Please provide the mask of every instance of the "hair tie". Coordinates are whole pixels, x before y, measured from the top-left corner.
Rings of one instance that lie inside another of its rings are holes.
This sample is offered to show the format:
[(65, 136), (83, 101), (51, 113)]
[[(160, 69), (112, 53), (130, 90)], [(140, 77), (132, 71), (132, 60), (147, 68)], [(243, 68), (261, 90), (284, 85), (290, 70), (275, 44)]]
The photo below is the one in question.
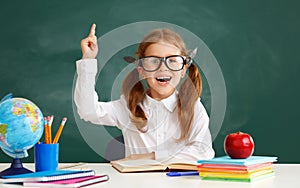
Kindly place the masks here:
[(133, 63), (137, 60), (133, 57), (129, 56), (126, 56), (122, 58), (128, 63)]
[(186, 62), (189, 67), (193, 61), (193, 58), (196, 56), (197, 52), (197, 47), (194, 49), (189, 51), (188, 54), (187, 58), (187, 62)]

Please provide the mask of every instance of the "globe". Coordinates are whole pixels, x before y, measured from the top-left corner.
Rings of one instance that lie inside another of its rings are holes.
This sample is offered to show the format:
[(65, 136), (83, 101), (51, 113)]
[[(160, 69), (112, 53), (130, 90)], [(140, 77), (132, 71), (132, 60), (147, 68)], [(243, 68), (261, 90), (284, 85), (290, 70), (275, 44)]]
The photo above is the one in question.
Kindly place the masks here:
[(40, 109), (32, 102), (24, 98), (12, 98), (12, 94), (8, 95), (0, 101), (0, 146), (3, 151), (9, 156), (13, 158), (23, 158), (28, 156), (27, 150), (31, 148), (38, 142), (41, 137), (43, 133), (44, 127), (44, 118), (42, 113)]

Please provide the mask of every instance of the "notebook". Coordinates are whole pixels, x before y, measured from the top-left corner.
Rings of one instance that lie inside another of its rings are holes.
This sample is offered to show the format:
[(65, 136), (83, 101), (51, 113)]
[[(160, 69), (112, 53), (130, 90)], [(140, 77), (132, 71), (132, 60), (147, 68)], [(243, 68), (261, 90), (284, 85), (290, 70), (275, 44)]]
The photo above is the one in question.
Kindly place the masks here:
[(202, 164), (197, 166), (199, 171), (208, 172), (221, 172), (240, 173), (250, 173), (267, 169), (272, 169), (273, 167), (273, 163), (260, 163), (262, 164), (257, 164), (245, 166), (241, 165), (232, 165), (214, 164)]
[(83, 177), (96, 175), (94, 170), (57, 170), (55, 171), (45, 171), (29, 173), (17, 175), (2, 176), (2, 178), (0, 178), (0, 183), (12, 183), (31, 182), (35, 182), (39, 181), (43, 182), (59, 180), (63, 180), (67, 179)]
[(94, 184), (103, 182), (108, 181), (109, 178), (108, 175), (97, 175), (95, 176), (91, 176), (78, 178), (65, 180), (61, 180), (45, 182), (24, 182), (23, 185), (25, 187), (63, 187), (61, 188), (68, 187), (80, 187)]
[(228, 177), (201, 177), (202, 180), (214, 180), (225, 181), (229, 181), (246, 182), (255, 182), (266, 178), (273, 177), (275, 173), (273, 172), (269, 173), (267, 173), (262, 175), (250, 178), (244, 178)]
[(270, 162), (274, 162), (277, 161), (277, 157), (265, 156), (252, 156), (248, 158), (244, 159), (233, 159), (228, 156), (223, 156), (221, 157), (217, 157), (210, 160), (198, 160), (197, 162), (201, 164), (224, 164), (239, 165), (243, 165), (245, 166), (257, 164)]
[(244, 173), (246, 174), (241, 173), (219, 172), (201, 172), (200, 170), (199, 175), (202, 177), (207, 177), (224, 178), (229, 178), (227, 179), (234, 178), (247, 179), (254, 178), (258, 177), (262, 175), (272, 173), (274, 172), (272, 168), (270, 169), (265, 169), (263, 170), (250, 173)]

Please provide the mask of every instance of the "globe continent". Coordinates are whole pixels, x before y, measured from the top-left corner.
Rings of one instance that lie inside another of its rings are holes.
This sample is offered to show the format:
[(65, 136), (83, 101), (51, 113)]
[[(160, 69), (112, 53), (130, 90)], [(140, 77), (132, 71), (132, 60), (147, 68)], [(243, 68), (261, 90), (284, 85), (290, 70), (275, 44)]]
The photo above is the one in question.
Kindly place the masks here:
[(11, 157), (16, 158), (23, 158), (28, 156), (27, 150), (34, 146), (38, 142), (41, 137), (43, 133), (44, 125), (43, 115), (39, 108), (35, 104), (28, 100), (23, 98), (9, 98), (0, 103), (0, 147), (5, 153)]

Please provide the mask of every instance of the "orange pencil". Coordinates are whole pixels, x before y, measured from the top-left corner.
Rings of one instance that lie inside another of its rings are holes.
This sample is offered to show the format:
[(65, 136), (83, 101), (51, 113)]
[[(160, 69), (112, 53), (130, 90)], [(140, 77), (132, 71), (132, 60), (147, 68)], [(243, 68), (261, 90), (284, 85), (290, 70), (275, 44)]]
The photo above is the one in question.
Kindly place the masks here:
[(61, 124), (57, 132), (53, 141), (53, 144), (56, 144), (57, 143), (59, 139), (65, 124), (67, 120), (67, 119), (65, 116), (62, 120)]
[(48, 135), (48, 121), (46, 117), (44, 117), (44, 143), (47, 144), (48, 142), (48, 140), (47, 140), (49, 136)]
[(53, 115), (49, 116), (48, 117), (48, 123), (49, 121), (48, 128), (48, 144), (51, 144), (52, 142), (52, 133), (51, 129), (54, 117)]

